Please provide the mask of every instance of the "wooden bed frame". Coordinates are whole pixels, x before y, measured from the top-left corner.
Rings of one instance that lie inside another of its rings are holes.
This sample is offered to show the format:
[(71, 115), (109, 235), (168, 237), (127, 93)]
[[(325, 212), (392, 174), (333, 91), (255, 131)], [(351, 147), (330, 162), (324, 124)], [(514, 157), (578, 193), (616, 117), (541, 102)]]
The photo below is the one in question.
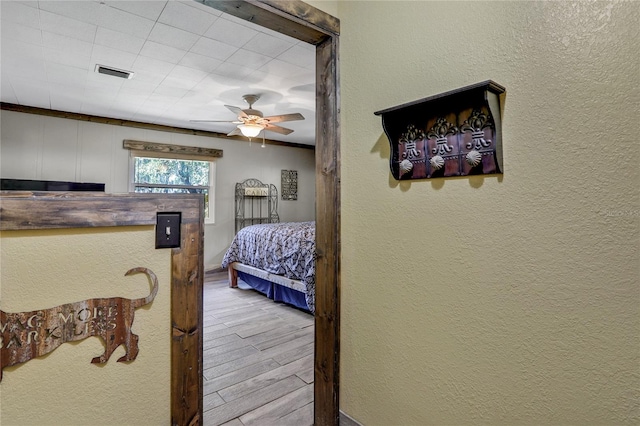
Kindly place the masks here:
[(237, 288), (238, 275), (237, 270), (259, 278), (305, 293), (306, 293), (306, 286), (304, 282), (292, 279), (279, 275), (273, 274), (263, 270), (238, 262), (233, 262), (228, 265), (229, 282), (229, 286), (233, 288)]

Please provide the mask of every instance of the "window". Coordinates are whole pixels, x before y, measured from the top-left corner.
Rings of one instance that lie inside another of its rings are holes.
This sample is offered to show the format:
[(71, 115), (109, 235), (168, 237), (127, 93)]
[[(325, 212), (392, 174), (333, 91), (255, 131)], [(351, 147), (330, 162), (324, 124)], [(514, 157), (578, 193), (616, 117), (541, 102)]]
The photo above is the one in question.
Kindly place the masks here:
[(215, 163), (211, 161), (143, 156), (132, 152), (132, 191), (139, 193), (203, 193), (205, 200), (205, 221), (211, 223), (214, 218), (213, 211)]

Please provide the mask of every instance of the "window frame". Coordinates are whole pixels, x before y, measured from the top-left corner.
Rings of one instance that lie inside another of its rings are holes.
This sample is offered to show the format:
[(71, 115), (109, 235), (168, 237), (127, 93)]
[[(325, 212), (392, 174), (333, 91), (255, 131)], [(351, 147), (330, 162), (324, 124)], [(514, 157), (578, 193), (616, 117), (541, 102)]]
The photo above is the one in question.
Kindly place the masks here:
[[(208, 208), (209, 216), (204, 216), (204, 224), (215, 224), (215, 203), (216, 163), (214, 159), (210, 158), (203, 158), (202, 156), (174, 153), (165, 153), (148, 151), (134, 150), (130, 150), (129, 155), (129, 165), (128, 188), (129, 193), (135, 193), (135, 187), (141, 185), (136, 185), (135, 180), (135, 157), (152, 158), (164, 158), (176, 160), (188, 160), (205, 162), (209, 162), (208, 202)], [(164, 185), (159, 184), (155, 187), (173, 187), (177, 188), (186, 187), (185, 185)], [(156, 184), (150, 184), (151, 187), (155, 186)]]

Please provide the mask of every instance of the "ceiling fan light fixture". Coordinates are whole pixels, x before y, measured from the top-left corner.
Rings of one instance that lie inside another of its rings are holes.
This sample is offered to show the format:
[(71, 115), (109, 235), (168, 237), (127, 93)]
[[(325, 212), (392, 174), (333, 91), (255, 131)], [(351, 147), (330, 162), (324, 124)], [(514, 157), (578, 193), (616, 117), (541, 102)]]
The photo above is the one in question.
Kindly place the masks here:
[(241, 124), (237, 126), (245, 137), (252, 138), (253, 138), (259, 135), (259, 134), (264, 128), (263, 126), (256, 124), (248, 123), (250, 124)]

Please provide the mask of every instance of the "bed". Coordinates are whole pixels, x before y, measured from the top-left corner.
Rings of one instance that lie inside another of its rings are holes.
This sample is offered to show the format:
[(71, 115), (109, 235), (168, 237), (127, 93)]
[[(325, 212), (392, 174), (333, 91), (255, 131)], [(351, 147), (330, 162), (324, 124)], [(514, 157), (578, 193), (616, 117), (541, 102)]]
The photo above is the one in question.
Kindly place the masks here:
[(237, 287), (238, 278), (275, 301), (286, 303), (314, 314), (315, 305), (315, 221), (307, 222), (294, 222), (259, 224), (245, 227), (238, 231), (224, 257), (221, 265), (229, 270), (229, 286)]

